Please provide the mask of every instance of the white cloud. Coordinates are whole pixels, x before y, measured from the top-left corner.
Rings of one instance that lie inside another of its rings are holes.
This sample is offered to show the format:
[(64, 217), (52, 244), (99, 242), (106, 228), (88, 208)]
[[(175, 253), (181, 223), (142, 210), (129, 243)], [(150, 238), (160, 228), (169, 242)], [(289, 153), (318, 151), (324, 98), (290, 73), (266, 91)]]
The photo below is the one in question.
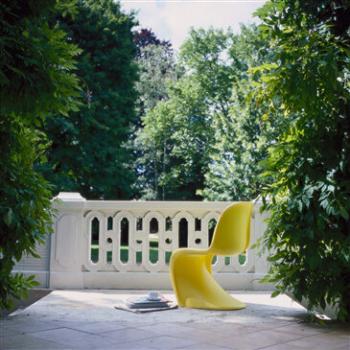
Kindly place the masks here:
[(226, 28), (231, 27), (234, 31), (238, 31), (240, 23), (251, 23), (254, 21), (253, 14), (265, 1), (261, 0), (252, 1), (248, 0), (244, 1), (226, 0), (141, 0), (121, 0), (122, 8), (128, 12), (132, 10), (137, 10), (140, 27), (144, 27), (152, 29), (160, 39), (171, 41), (175, 49), (179, 49), (191, 27), (198, 28), (207, 28), (211, 26), (218, 28)]

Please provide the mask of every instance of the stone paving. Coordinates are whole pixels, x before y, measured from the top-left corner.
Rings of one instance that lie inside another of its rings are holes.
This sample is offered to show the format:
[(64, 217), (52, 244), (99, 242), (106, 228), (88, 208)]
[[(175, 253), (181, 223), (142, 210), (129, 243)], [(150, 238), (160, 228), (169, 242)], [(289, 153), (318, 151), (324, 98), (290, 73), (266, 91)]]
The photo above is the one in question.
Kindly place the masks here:
[[(136, 314), (114, 309), (113, 306), (133, 296), (147, 294), (141, 291), (127, 291), (84, 290), (80, 291), (55, 291), (26, 309), (17, 311), (6, 318), (0, 321), (0, 349), (36, 349), (40, 350), (61, 349), (154, 349), (222, 350), (226, 349), (253, 350), (257, 349), (272, 350), (297, 350), (301, 349), (320, 350), (350, 350), (350, 327), (348, 326), (326, 321), (323, 325), (307, 322), (310, 318), (305, 309), (284, 295), (271, 299), (268, 292), (232, 292), (234, 296), (247, 303), (248, 307), (244, 310), (228, 312), (180, 309), (145, 314)], [(164, 291), (165, 296), (174, 300), (174, 295)]]

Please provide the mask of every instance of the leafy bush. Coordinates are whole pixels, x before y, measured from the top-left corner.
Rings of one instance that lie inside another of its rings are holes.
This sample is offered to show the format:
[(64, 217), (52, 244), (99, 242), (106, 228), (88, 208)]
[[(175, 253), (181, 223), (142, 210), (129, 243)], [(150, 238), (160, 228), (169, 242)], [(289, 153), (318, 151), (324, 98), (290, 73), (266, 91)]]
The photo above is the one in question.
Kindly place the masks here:
[(34, 1), (4, 1), (0, 3), (0, 45), (1, 49), (0, 72), (0, 142), (1, 146), (0, 173), (0, 308), (11, 307), (10, 299), (22, 297), (27, 289), (35, 284), (33, 276), (26, 277), (21, 274), (12, 274), (11, 272), (16, 262), (25, 254), (36, 256), (35, 249), (36, 242), (40, 242), (50, 230), (50, 201), (51, 195), (48, 184), (33, 168), (34, 162), (39, 161), (46, 144), (45, 135), (39, 132), (38, 128), (49, 112), (64, 113), (75, 107), (74, 97), (78, 94), (76, 77), (72, 73), (74, 66), (74, 57), (78, 52), (77, 48), (65, 41), (65, 33), (57, 27), (53, 19), (57, 12), (63, 13), (75, 9), (70, 1)]
[(292, 292), (298, 300), (306, 297), (310, 308), (317, 306), (324, 308), (327, 303), (339, 306), (338, 319), (350, 321), (350, 107), (350, 72), (349, 3), (338, 1), (311, 1), (305, 2), (282, 0), (272, 0), (258, 12), (262, 22), (260, 32), (269, 39), (274, 55), (273, 65), (259, 67), (262, 75), (260, 90), (260, 99), (278, 101), (281, 111), (281, 117), (285, 116), (291, 121), (289, 126), (279, 138), (278, 143), (270, 149), (268, 158), (263, 164), (265, 170), (264, 177), (273, 183), (265, 188), (265, 207), (271, 214), (265, 238), (265, 245), (271, 249), (271, 269), (266, 280), (276, 284), (276, 294), (287, 290)]
[(33, 164), (37, 157), (38, 149), (42, 148), (39, 134), (32, 129), (25, 126), (18, 117), (13, 116), (7, 118), (3, 116), (0, 123), (0, 142), (2, 146), (0, 162), (0, 176), (1, 180), (0, 199), (0, 250), (1, 254), (0, 263), (0, 290), (1, 300), (0, 307), (9, 307), (8, 296), (21, 297), (27, 288), (36, 285), (33, 277), (25, 277), (21, 274), (11, 274), (15, 261), (19, 261), (24, 253), (36, 256), (35, 249), (36, 242), (42, 242), (44, 235), (50, 232), (50, 193), (47, 182), (37, 173), (33, 169)]

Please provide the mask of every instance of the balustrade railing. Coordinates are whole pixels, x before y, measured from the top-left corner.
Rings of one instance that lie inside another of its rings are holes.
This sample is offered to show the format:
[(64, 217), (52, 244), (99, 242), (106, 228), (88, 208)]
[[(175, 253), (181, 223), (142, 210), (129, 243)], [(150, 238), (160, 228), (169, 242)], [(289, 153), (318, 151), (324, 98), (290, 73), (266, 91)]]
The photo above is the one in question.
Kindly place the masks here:
[[(169, 262), (172, 251), (179, 247), (207, 248), (210, 243), (216, 222), (222, 212), (231, 202), (145, 201), (102, 201), (86, 200), (77, 193), (61, 193), (53, 200), (56, 213), (54, 224), (54, 233), (51, 238), (51, 246), (49, 276), (49, 287), (54, 288), (165, 288), (170, 288)], [(265, 274), (267, 269), (266, 258), (256, 254), (255, 250), (250, 249), (243, 255), (237, 256), (217, 257), (213, 258), (213, 269), (215, 276), (224, 287), (234, 289), (267, 289), (257, 281)], [(264, 218), (259, 209), (261, 205), (255, 204), (251, 225), (251, 244), (265, 231)]]

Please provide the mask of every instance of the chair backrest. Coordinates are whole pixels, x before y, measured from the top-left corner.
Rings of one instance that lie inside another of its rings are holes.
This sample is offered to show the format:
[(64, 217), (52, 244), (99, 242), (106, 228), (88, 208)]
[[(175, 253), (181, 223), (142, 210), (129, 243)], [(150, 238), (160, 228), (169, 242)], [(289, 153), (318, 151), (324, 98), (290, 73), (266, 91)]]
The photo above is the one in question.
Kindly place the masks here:
[(253, 207), (253, 202), (238, 202), (226, 208), (220, 217), (217, 225), (214, 234), (208, 253), (215, 255), (229, 255), (238, 254), (248, 249), (250, 240), (250, 227), (251, 215)]

